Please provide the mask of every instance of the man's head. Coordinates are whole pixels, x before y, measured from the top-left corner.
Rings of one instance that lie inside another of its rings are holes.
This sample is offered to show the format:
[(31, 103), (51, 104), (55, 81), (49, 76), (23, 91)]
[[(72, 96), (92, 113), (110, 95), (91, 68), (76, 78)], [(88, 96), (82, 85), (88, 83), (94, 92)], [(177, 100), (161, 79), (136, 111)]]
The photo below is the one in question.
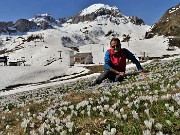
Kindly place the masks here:
[(112, 50), (114, 50), (115, 53), (120, 51), (121, 47), (121, 44), (119, 39), (117, 38), (112, 38), (110, 42), (110, 46)]

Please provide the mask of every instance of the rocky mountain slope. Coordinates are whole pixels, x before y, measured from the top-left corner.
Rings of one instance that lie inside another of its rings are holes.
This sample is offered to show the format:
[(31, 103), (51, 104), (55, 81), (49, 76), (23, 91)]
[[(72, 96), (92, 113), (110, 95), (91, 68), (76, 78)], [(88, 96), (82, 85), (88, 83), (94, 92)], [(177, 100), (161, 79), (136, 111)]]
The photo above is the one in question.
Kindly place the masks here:
[(180, 36), (180, 4), (177, 5), (167, 10), (162, 17), (157, 23), (155, 23), (152, 29), (152, 32), (157, 33), (161, 35), (170, 36)]
[(37, 31), (43, 29), (43, 30), (51, 28), (53, 28), (53, 25), (61, 26), (60, 25), (59, 21), (55, 20), (51, 15), (47, 14), (38, 14), (40, 15), (35, 15), (34, 18), (30, 19), (18, 19), (15, 23), (11, 22), (0, 22), (0, 33), (8, 34), (20, 32)]
[(166, 11), (158, 22), (154, 24), (154, 26), (152, 28), (151, 32), (155, 33), (159, 35), (172, 36), (174, 36), (174, 38), (170, 39), (170, 45), (175, 46), (173, 45), (180, 47), (180, 37), (179, 39), (180, 35), (180, 4), (177, 5), (171, 8)]

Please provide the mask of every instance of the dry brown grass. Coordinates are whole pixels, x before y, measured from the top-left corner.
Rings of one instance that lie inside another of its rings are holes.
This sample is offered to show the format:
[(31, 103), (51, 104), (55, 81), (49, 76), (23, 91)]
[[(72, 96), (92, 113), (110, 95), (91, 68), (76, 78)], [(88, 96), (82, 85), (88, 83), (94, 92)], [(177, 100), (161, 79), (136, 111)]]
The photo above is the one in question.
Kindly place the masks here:
[(101, 95), (100, 93), (92, 93), (91, 91), (87, 91), (85, 92), (79, 92), (81, 93), (72, 92), (68, 95), (63, 98), (64, 101), (68, 101), (74, 103), (78, 103), (84, 100), (86, 100), (90, 98), (95, 99), (99, 98)]
[(76, 124), (79, 135), (85, 135), (85, 133), (91, 133), (91, 135), (94, 135), (101, 134), (97, 131), (101, 131), (101, 123), (102, 123), (104, 119), (100, 118), (93, 118), (85, 117), (87, 118), (82, 119), (84, 118), (81, 118), (77, 120), (77, 124)]

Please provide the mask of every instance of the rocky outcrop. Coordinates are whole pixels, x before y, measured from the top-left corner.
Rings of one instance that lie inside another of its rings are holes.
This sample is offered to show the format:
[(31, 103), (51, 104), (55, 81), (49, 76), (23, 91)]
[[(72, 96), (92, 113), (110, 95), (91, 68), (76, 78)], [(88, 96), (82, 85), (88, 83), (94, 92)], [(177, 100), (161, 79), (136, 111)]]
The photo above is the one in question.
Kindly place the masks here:
[(5, 22), (0, 22), (0, 31), (7, 28), (7, 23)]
[(103, 8), (100, 8), (98, 11), (94, 12), (93, 12), (90, 14), (88, 14), (81, 16), (80, 13), (77, 15), (70, 18), (71, 22), (71, 23), (76, 24), (80, 22), (91, 21), (93, 21), (99, 16), (107, 15), (105, 16), (109, 17), (113, 17), (111, 16), (118, 17), (122, 17), (121, 12), (120, 14), (119, 10), (111, 10)]
[(45, 30), (50, 28), (54, 28), (47, 22), (43, 21), (39, 23), (41, 24), (39, 25), (41, 29)]
[(12, 27), (13, 26), (13, 22), (0, 22), (0, 31), (5, 30), (9, 27)]
[(64, 18), (60, 18), (58, 19), (60, 24), (62, 24), (66, 22), (67, 20)]
[(29, 30), (34, 28), (38, 26), (37, 25), (35, 22), (27, 20), (28, 19), (20, 19), (16, 21), (15, 26), (18, 31), (23, 32), (28, 32)]
[(159, 35), (172, 36), (180, 36), (180, 4), (178, 4), (178, 5), (167, 10), (158, 22), (154, 24), (154, 26), (152, 28), (151, 32), (156, 33)]
[(135, 24), (136, 25), (145, 25), (144, 21), (136, 16), (131, 16), (133, 17), (129, 17), (131, 23)]

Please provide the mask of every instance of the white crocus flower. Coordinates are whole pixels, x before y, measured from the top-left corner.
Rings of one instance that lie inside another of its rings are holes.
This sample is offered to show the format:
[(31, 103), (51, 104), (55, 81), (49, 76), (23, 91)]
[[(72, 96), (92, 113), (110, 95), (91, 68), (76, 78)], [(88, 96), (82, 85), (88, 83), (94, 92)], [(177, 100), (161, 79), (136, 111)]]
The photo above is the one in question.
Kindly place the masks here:
[(90, 118), (90, 116), (91, 114), (89, 110), (87, 113)]
[(39, 120), (42, 120), (42, 116), (37, 116), (38, 121)]
[(70, 105), (69, 107), (72, 111), (74, 109), (74, 105)]
[(32, 114), (29, 112), (26, 114), (29, 116)]
[(29, 123), (29, 120), (24, 118), (22, 124), (21, 122), (21, 127), (26, 128), (28, 123)]
[(41, 126), (38, 130), (40, 134), (40, 135), (44, 135), (44, 126)]
[(67, 122), (66, 125), (66, 127), (70, 129), (71, 128), (73, 127), (74, 123), (75, 122)]
[(94, 112), (95, 111), (97, 110), (97, 107), (94, 107), (92, 108)]
[(65, 105), (63, 108), (64, 111), (67, 111), (67, 107)]
[(103, 135), (111, 135), (109, 134), (111, 133), (106, 130), (104, 130), (103, 133)]
[(23, 117), (23, 112), (22, 113), (21, 111), (20, 116)]
[(151, 135), (151, 133), (148, 129), (144, 131), (143, 130), (143, 135)]
[(67, 133), (65, 130), (61, 132), (60, 135), (66, 135)]
[(132, 112), (132, 114), (135, 119), (139, 119), (138, 114), (134, 109)]
[(174, 106), (170, 106), (172, 107), (169, 107), (169, 110), (173, 112), (174, 112)]
[(36, 132), (33, 130), (31, 130), (30, 133), (30, 135), (36, 135)]
[(122, 108), (121, 107), (120, 111), (123, 115), (124, 112), (124, 109)]
[(53, 128), (51, 128), (51, 132), (54, 132), (56, 130)]
[(125, 104), (129, 104), (129, 102), (130, 101), (126, 100), (122, 102)]
[(48, 124), (49, 123), (49, 119), (45, 120), (46, 123)]
[(104, 117), (104, 116), (103, 112), (99, 112), (101, 113), (99, 115), (103, 117)]
[(158, 130), (161, 130), (162, 128), (162, 124), (158, 123), (156, 123), (155, 126)]
[(6, 129), (9, 129), (10, 126), (8, 125), (6, 125)]
[(148, 103), (143, 104), (145, 105), (146, 108), (148, 105)]
[(128, 108), (131, 108), (133, 104), (133, 102), (129, 102), (128, 106), (127, 104)]
[(163, 132), (159, 131), (159, 132), (155, 134), (157, 135), (164, 135)]
[(91, 105), (87, 105), (87, 110), (90, 111), (91, 109)]
[(16, 114), (18, 117), (20, 113), (18, 112)]
[(67, 130), (71, 133), (72, 132), (72, 128), (70, 128)]
[(152, 126), (152, 123), (154, 123), (150, 120), (145, 120), (144, 123), (149, 130), (151, 130)]
[(114, 112), (114, 109), (113, 108), (109, 108), (109, 112), (112, 113)]
[(73, 115), (73, 113), (76, 117), (77, 115), (77, 111), (72, 110), (71, 114)]
[(30, 123), (30, 127), (33, 128), (34, 128), (34, 123)]
[(166, 123), (170, 126), (172, 125), (171, 121), (167, 120), (166, 119)]
[(107, 111), (109, 109), (109, 105), (104, 105), (104, 109)]
[(165, 106), (168, 110), (169, 108), (169, 104), (165, 104)]
[(116, 133), (116, 128), (111, 128), (111, 135), (115, 135)]
[(178, 112), (174, 112), (174, 114), (178, 119), (179, 117), (179, 113)]
[(122, 116), (125, 121), (127, 118), (127, 114), (125, 114), (123, 115)]
[(83, 114), (84, 116), (85, 111), (83, 110), (82, 109), (81, 114)]
[(138, 110), (139, 107), (139, 104), (134, 104)]
[(148, 115), (146, 116), (150, 117), (149, 113), (149, 109), (145, 109), (144, 112)]
[(64, 111), (59, 112), (62, 114), (60, 115), (64, 115)]
[(34, 118), (38, 115), (35, 114), (33, 114), (33, 118)]
[(56, 124), (60, 125), (58, 124), (60, 124), (60, 119), (58, 118), (55, 119)]

